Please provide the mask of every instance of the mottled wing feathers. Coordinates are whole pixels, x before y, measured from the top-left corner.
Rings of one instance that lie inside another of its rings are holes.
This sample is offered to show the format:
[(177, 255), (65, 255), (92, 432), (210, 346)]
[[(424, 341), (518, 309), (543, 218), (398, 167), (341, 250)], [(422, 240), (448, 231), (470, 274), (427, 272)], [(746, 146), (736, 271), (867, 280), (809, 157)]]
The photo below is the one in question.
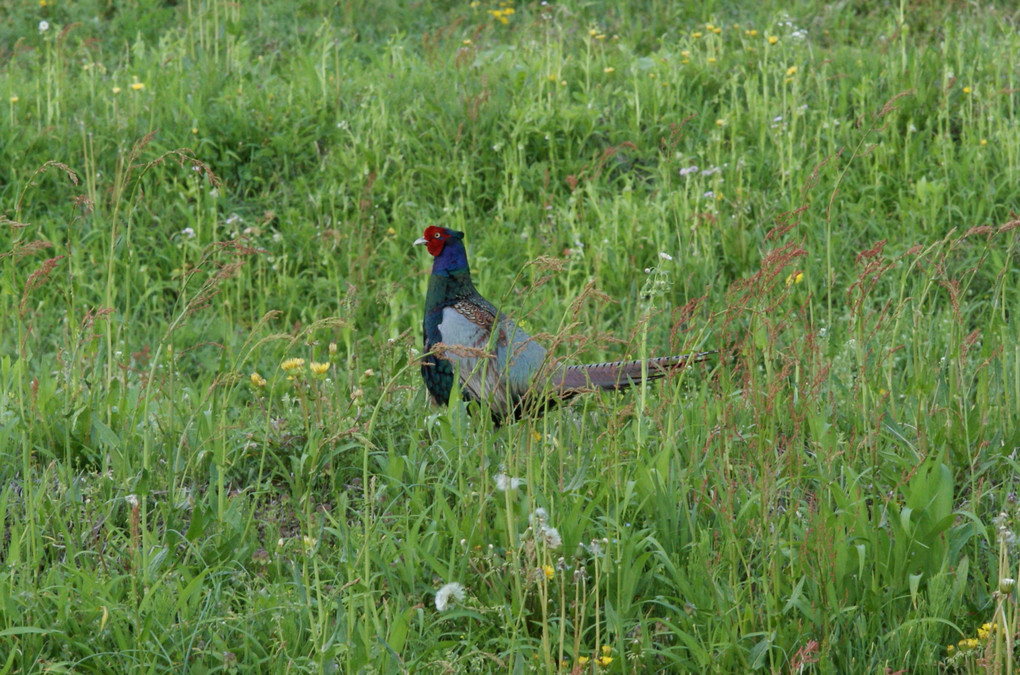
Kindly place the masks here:
[(439, 330), (440, 341), (446, 346), (440, 357), (458, 372), (462, 393), (466, 399), (487, 402), (495, 419), (502, 419), (513, 413), (527, 393), (533, 377), (545, 361), (546, 351), (511, 320), (495, 313), (478, 303), (461, 301), (443, 309)]

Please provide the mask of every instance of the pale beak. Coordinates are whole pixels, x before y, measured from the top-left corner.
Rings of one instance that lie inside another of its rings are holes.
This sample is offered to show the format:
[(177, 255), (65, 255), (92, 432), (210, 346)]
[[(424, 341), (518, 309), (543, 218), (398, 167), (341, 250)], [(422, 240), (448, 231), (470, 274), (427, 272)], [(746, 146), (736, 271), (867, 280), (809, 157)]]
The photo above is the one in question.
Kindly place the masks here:
[(423, 237), (420, 237), (413, 242), (413, 245), (423, 245), (427, 244), (427, 240)]

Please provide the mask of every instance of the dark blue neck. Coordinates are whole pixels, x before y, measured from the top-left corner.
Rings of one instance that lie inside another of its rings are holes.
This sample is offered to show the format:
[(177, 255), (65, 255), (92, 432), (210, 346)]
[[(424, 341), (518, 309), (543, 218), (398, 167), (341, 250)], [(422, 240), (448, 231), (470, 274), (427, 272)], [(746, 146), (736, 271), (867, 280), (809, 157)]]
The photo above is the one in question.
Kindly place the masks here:
[(463, 241), (459, 238), (451, 238), (446, 243), (441, 253), (435, 258), (432, 270), (432, 275), (439, 276), (450, 276), (453, 274), (461, 275), (469, 272), (469, 267)]

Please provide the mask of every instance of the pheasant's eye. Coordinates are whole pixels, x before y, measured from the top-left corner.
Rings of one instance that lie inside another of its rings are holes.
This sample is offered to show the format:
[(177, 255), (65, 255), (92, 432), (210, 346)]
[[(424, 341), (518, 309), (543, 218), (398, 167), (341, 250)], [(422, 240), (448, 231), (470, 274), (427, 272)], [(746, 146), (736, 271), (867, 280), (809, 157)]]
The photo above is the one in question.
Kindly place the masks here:
[(436, 232), (434, 235), (434, 238), (438, 239), (441, 238), (441, 234), (440, 232)]

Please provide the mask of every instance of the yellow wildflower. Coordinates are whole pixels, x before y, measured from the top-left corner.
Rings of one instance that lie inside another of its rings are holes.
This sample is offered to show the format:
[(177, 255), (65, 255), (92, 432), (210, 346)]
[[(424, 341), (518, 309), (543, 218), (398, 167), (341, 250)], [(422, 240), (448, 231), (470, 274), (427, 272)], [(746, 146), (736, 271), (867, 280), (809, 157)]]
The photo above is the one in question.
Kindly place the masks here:
[(971, 87), (967, 86), (966, 85), (963, 89), (963, 93), (966, 94), (970, 94), (972, 91)]
[(112, 87), (112, 93), (115, 95), (120, 93), (121, 92), (121, 88), (117, 86), (113, 86), (115, 87)]
[(716, 63), (717, 59), (714, 57), (710, 57), (706, 60), (709, 64), (713, 64)]
[(146, 84), (136, 81), (130, 85), (131, 90), (140, 91), (144, 89)]
[[(980, 140), (980, 145), (982, 146), (986, 146), (987, 144), (987, 140), (983, 138), (981, 139)], [(16, 97), (15, 98), (16, 100)]]
[(313, 374), (317, 376), (322, 376), (326, 374), (330, 367), (329, 362), (323, 363), (312, 361), (310, 364), (310, 368)]
[(13, 103), (17, 103), (19, 101), (19, 97), (16, 95), (9, 97), (9, 102), (13, 104)]
[(801, 283), (804, 277), (803, 272), (799, 271), (792, 273), (786, 278), (785, 282), (787, 286), (792, 286), (792, 285)]
[(258, 372), (252, 372), (250, 376), (250, 381), (253, 387), (260, 388), (265, 387), (267, 383), (266, 379), (261, 376)]
[(790, 66), (787, 70), (786, 72), (787, 76), (792, 76), (797, 73), (798, 67), (796, 66)]
[(771, 46), (772, 45), (776, 44), (779, 40), (780, 39), (776, 36), (769, 36), (768, 38), (768, 42)]
[(725, 119), (720, 118), (715, 121), (716, 126), (722, 127), (726, 126), (727, 123)]
[(682, 50), (680, 55), (684, 58), (688, 58), (691, 56), (691, 52), (688, 50)]
[(549, 565), (546, 565), (541, 568), (547, 579), (552, 579), (555, 574), (555, 570), (553, 566)]
[(577, 659), (577, 664), (583, 667), (587, 665), (590, 659), (586, 656), (579, 656)]
[(698, 39), (702, 37), (704, 35), (700, 32), (694, 32), (693, 31), (692, 36), (694, 39)]
[(604, 72), (608, 74), (614, 72), (615, 69), (612, 67), (606, 67), (605, 69), (604, 67)]
[(599, 656), (597, 660), (598, 665), (605, 667), (610, 665), (614, 658), (610, 656)]
[(283, 361), (280, 368), (287, 372), (303, 367), (305, 360), (302, 358), (290, 358)]
[(602, 654), (606, 656), (610, 655), (612, 651), (612, 647), (609, 645), (602, 645), (601, 650)]

